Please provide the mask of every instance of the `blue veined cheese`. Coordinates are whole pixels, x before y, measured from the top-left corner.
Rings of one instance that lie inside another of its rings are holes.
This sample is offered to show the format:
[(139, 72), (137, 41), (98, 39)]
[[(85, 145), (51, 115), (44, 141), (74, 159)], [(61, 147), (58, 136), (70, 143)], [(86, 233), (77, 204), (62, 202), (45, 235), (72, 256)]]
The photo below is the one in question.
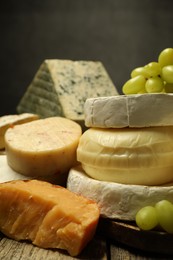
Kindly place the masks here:
[(158, 126), (173, 126), (173, 94), (161, 93), (156, 94), (142, 94), (130, 95), (126, 96), (124, 95), (105, 97), (90, 98), (86, 100), (84, 107), (85, 121), (85, 125), (88, 127), (113, 128), (120, 128), (129, 127), (136, 128)]
[(81, 166), (78, 166), (70, 169), (67, 181), (67, 188), (71, 191), (86, 197), (93, 200), (97, 202), (100, 208), (100, 213), (102, 217), (113, 219), (130, 220), (134, 221), (136, 214), (138, 210), (145, 206), (150, 205), (155, 205), (155, 203), (163, 199), (166, 199), (173, 202), (173, 183), (165, 185), (159, 186), (152, 186), (125, 184), (111, 182), (101, 181), (93, 179), (87, 175), (84, 171)]
[(60, 60), (53, 59), (51, 60), (45, 60), (39, 69), (18, 105), (16, 110), (20, 113), (27, 112), (38, 114), (41, 118), (56, 116), (61, 116), (79, 122), (84, 122), (84, 104), (87, 98), (103, 96), (118, 95), (118, 93), (113, 83), (101, 62), (97, 61), (82, 61)]

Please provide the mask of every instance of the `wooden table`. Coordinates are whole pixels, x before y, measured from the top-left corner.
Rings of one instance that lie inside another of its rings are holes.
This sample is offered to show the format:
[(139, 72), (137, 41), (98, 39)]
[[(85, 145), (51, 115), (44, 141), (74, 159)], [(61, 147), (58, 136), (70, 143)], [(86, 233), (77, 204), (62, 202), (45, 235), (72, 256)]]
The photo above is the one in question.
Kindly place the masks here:
[(120, 244), (116, 241), (107, 240), (103, 237), (97, 234), (95, 236), (93, 239), (78, 257), (70, 257), (66, 252), (59, 250), (50, 250), (39, 248), (27, 242), (21, 242), (15, 241), (6, 237), (0, 232), (0, 259), (5, 260), (64, 260), (83, 259), (87, 259), (114, 260), (133, 260), (138, 259), (136, 260), (155, 259), (173, 259), (173, 256), (171, 257), (165, 255), (146, 253), (133, 248), (128, 247), (124, 245)]

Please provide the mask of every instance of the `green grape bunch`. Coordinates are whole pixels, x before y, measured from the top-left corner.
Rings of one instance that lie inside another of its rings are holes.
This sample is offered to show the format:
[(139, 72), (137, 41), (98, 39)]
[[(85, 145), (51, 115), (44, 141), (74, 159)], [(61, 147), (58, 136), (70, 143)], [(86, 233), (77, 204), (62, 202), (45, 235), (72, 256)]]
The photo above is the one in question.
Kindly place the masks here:
[(166, 48), (159, 54), (157, 62), (151, 62), (148, 64), (142, 67), (135, 68), (131, 73), (131, 78), (126, 82), (125, 83), (122, 88), (122, 92), (126, 95), (134, 94), (155, 93), (173, 93), (173, 48)]
[(138, 227), (142, 230), (148, 231), (154, 229), (158, 227), (162, 229), (164, 231), (168, 233), (173, 234), (173, 204), (169, 201), (164, 199), (160, 201), (159, 201), (153, 206), (146, 206), (142, 208), (137, 212), (136, 217), (136, 223)]

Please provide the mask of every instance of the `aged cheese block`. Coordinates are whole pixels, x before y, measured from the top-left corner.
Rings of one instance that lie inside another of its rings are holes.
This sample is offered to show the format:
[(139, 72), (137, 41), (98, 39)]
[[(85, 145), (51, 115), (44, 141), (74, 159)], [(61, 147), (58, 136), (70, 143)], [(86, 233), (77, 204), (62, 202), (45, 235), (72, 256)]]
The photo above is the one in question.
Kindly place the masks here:
[(28, 122), (35, 120), (36, 120), (40, 117), (38, 115), (29, 113), (23, 113), (19, 115), (15, 114), (13, 115), (9, 115), (1, 116), (0, 119), (0, 149), (4, 149), (5, 145), (4, 140), (4, 135), (7, 129), (12, 126), (18, 124), (20, 124)]
[(81, 133), (82, 133), (80, 125), (68, 119), (61, 117), (49, 117), (51, 118), (41, 119), (31, 122), (15, 126), (7, 130), (5, 136), (5, 144), (7, 159), (9, 166), (16, 171), (27, 176), (34, 176), (35, 178), (41, 176), (53, 176), (58, 178), (58, 175), (63, 173), (65, 174), (76, 162), (76, 151)]
[(123, 95), (106, 97), (90, 98), (86, 100), (84, 108), (85, 118), (85, 125), (88, 127), (114, 128), (133, 127), (138, 127), (163, 126), (168, 126), (173, 125), (173, 94), (163, 94), (160, 93), (156, 94), (145, 94), (129, 95), (127, 96)]
[(101, 62), (84, 61), (58, 60), (45, 60), (39, 69), (30, 85), (18, 105), (16, 110), (20, 113), (27, 112), (36, 113), (43, 117), (62, 116), (84, 124), (84, 103), (87, 98), (91, 97), (104, 96), (117, 95), (118, 93), (113, 83)]
[(91, 128), (85, 131), (81, 137), (77, 150), (77, 159), (81, 164), (86, 173), (93, 178), (100, 180), (122, 183), (130, 184), (153, 185), (158, 185), (173, 181), (173, 126), (167, 126), (163, 127), (130, 128), (124, 128), (120, 129), (116, 128), (112, 129), (95, 128)]
[(1, 155), (0, 158), (0, 183), (6, 182), (14, 180), (23, 179), (23, 180), (26, 179), (30, 179), (30, 177), (26, 176), (23, 175), (18, 173), (15, 171), (8, 165), (6, 155)]
[(121, 184), (112, 182), (100, 181), (93, 179), (87, 175), (84, 171), (80, 165), (71, 169), (68, 176), (67, 183), (67, 188), (71, 191), (96, 201), (100, 208), (100, 213), (102, 217), (106, 217), (112, 219), (131, 220), (135, 220), (135, 216), (138, 210), (144, 206), (149, 205), (153, 205), (160, 200), (166, 199), (173, 202), (173, 184), (162, 186), (153, 186), (133, 185)]
[(43, 248), (58, 248), (67, 250), (71, 256), (78, 255), (86, 245), (92, 238), (95, 232), (98, 223), (100, 212), (98, 205), (93, 201), (73, 193), (63, 187), (50, 184), (51, 183), (36, 180), (20, 181), (16, 181), (0, 184), (0, 231), (11, 238), (18, 240), (30, 240), (33, 244)]

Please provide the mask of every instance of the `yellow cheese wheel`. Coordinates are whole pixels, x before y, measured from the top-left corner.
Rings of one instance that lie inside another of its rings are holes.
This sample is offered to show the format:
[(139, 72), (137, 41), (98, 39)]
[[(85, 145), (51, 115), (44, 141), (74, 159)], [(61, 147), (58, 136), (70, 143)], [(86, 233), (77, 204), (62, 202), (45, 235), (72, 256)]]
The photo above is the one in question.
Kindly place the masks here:
[(159, 127), (141, 128), (107, 129), (91, 128), (85, 132), (80, 139), (80, 142), (77, 151), (77, 160), (81, 163), (83, 168), (88, 175), (95, 179), (120, 183), (129, 184), (158, 185), (173, 181), (173, 126), (167, 127)]
[(65, 173), (76, 163), (76, 150), (78, 145), (79, 139), (82, 133), (81, 127), (76, 123), (68, 119), (60, 117), (50, 117), (52, 118), (41, 119), (31, 122), (20, 125), (17, 125), (7, 130), (5, 136), (5, 144), (7, 159), (8, 163), (11, 168), (17, 172), (27, 176), (55, 176), (60, 174)]

